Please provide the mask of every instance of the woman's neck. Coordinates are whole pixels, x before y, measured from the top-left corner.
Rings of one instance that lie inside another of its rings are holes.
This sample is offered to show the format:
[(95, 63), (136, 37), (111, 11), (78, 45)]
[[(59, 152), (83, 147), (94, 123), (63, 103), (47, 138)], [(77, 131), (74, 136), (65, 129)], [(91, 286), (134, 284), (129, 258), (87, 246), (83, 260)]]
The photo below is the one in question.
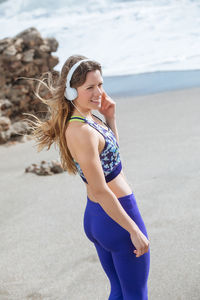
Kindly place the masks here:
[(72, 115), (74, 116), (78, 116), (85, 117), (89, 119), (92, 119), (92, 112), (90, 111), (86, 112), (80, 111), (82, 110), (79, 111), (75, 109), (76, 110), (74, 110)]

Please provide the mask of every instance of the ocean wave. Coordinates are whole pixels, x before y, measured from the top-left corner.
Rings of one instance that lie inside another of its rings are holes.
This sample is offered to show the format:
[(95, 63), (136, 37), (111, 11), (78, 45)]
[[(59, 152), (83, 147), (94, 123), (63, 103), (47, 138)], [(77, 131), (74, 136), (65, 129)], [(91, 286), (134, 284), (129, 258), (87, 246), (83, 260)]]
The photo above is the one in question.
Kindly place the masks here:
[(44, 37), (54, 36), (59, 41), (59, 48), (56, 54), (59, 56), (60, 62), (56, 68), (59, 70), (68, 56), (79, 53), (100, 61), (103, 67), (104, 74), (109, 76), (114, 75), (136, 74), (147, 72), (169, 70), (190, 70), (199, 69), (200, 63), (199, 49), (200, 41), (200, 35), (199, 31), (200, 21), (200, 6), (198, 0), (193, 1), (185, 0), (154, 0), (150, 1), (146, 0), (137, 1), (103, 0), (85, 0), (87, 1), (59, 0), (55, 1), (49, 0), (40, 1), (28, 0), (16, 0), (14, 6), (12, 0), (0, 1), (0, 28), (3, 28), (0, 34), (0, 38), (12, 36), (29, 27), (35, 26)]

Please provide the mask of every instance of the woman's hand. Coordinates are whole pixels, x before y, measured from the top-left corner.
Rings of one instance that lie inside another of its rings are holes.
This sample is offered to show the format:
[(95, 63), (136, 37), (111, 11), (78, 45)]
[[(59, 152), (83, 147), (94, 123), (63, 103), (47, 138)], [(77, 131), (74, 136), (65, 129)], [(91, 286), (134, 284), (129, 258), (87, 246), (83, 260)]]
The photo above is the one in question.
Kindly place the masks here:
[(130, 234), (131, 240), (136, 249), (136, 250), (132, 251), (136, 254), (136, 257), (139, 257), (145, 253), (148, 252), (149, 248), (149, 242), (145, 235), (143, 234), (139, 228), (138, 229), (131, 233)]
[(104, 115), (104, 116), (106, 120), (110, 119), (114, 119), (115, 117), (116, 108), (116, 104), (112, 99), (112, 98), (107, 95), (105, 91), (103, 91), (101, 99), (101, 108), (98, 109), (99, 112)]

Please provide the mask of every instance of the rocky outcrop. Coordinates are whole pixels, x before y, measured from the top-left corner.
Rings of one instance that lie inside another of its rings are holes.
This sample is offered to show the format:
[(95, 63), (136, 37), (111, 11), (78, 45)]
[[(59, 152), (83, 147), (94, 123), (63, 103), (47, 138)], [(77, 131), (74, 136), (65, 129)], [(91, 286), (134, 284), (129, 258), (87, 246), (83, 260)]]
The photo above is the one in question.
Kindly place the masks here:
[[(28, 80), (21, 77), (32, 78), (38, 78), (45, 72), (52, 71), (59, 61), (57, 57), (52, 55), (51, 53), (56, 51), (59, 43), (53, 38), (42, 38), (36, 28), (30, 28), (13, 37), (15, 38), (5, 38), (0, 41), (0, 144), (4, 143), (10, 140), (20, 139), (24, 133), (29, 133), (27, 125), (23, 119), (26, 119), (22, 113), (32, 113), (38, 116), (44, 115), (46, 111), (46, 106), (34, 95), (34, 91), (36, 83), (34, 80)], [(41, 89), (42, 96), (45, 96), (46, 91)], [(54, 71), (54, 72), (57, 77), (58, 72)], [(38, 112), (44, 112), (40, 115)]]

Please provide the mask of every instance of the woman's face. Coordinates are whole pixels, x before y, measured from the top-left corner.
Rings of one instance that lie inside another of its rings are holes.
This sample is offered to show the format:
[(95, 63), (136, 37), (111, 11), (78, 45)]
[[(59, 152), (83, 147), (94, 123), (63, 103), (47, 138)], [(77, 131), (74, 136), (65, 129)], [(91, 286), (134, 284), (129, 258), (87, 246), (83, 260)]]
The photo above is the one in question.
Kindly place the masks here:
[(86, 79), (83, 85), (77, 88), (78, 96), (75, 100), (75, 104), (76, 104), (83, 109), (89, 110), (92, 109), (97, 109), (101, 107), (101, 96), (103, 92), (102, 83), (103, 85), (103, 79), (99, 70), (98, 70), (87, 72)]

